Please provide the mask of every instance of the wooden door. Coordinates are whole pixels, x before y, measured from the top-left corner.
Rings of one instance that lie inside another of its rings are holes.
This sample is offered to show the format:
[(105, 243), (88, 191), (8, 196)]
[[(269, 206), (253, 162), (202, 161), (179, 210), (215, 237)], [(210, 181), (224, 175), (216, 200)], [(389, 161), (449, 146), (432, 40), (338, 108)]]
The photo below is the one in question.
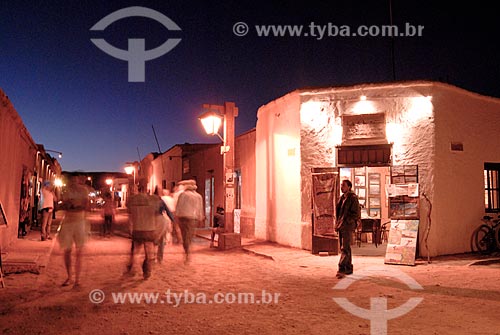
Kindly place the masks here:
[(313, 169), (312, 176), (312, 253), (315, 254), (323, 251), (335, 254), (338, 254), (338, 239), (334, 230), (335, 224), (335, 208), (339, 191), (339, 175), (338, 168), (327, 168), (325, 169)]

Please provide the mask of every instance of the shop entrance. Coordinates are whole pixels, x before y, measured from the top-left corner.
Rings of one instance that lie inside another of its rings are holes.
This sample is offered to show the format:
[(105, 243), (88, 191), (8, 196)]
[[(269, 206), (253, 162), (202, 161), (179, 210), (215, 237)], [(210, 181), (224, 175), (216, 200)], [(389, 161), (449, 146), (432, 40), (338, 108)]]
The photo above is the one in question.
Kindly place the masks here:
[(353, 241), (353, 254), (367, 254), (375, 256), (384, 256), (387, 244), (387, 232), (386, 228), (390, 222), (389, 201), (385, 191), (385, 186), (390, 183), (390, 166), (361, 166), (351, 167), (348, 166), (339, 168), (340, 176), (340, 181), (348, 179), (352, 182), (353, 190), (358, 196), (361, 207), (361, 223), (356, 232)]

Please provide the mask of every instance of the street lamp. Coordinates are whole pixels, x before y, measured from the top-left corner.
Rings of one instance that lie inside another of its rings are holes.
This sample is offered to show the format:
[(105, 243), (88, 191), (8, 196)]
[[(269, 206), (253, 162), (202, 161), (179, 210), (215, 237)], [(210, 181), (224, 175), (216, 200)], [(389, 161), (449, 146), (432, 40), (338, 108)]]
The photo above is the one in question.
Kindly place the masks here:
[(106, 185), (108, 185), (110, 187), (110, 191), (112, 191), (112, 189), (113, 179), (109, 178), (108, 177), (105, 181)]
[[(223, 143), (223, 146), (221, 146), (221, 154), (227, 153), (231, 149), (227, 144), (226, 128), (224, 128), (224, 137), (221, 137), (219, 133), (219, 128), (224, 120), (224, 126), (228, 125), (227, 124), (224, 112), (224, 106), (204, 105), (202, 107), (209, 109), (208, 111), (199, 116), (199, 120), (200, 120), (204, 128), (205, 132), (209, 135), (215, 135), (219, 137)], [(214, 109), (222, 109), (222, 115), (214, 111)], [(234, 126), (234, 119), (233, 124)]]
[[(224, 105), (217, 105), (203, 104), (204, 113), (198, 117), (208, 135), (217, 135), (223, 143), (221, 147), (221, 154), (223, 157), (223, 162), (224, 170), (223, 170), (225, 214), (225, 233), (219, 235), (219, 246), (221, 247), (221, 240), (224, 240), (222, 247), (226, 248), (229, 246), (237, 246), (241, 245), (241, 240), (239, 228), (235, 229), (233, 216), (235, 204), (234, 165), (234, 142), (235, 128), (234, 130), (235, 119), (238, 115), (238, 109), (233, 102), (225, 102)], [(222, 123), (223, 127), (223, 136), (219, 136), (219, 129)]]
[(54, 182), (54, 185), (57, 187), (62, 187), (63, 185), (63, 183), (61, 179), (60, 178), (56, 178)]
[(125, 163), (128, 164), (124, 169), (127, 174), (129, 175), (133, 174), (133, 190), (132, 190), (135, 194), (136, 180), (136, 168), (134, 163)]
[(54, 150), (45, 149), (45, 152), (50, 152), (57, 153), (59, 158), (62, 158), (62, 154), (63, 156), (62, 152)]

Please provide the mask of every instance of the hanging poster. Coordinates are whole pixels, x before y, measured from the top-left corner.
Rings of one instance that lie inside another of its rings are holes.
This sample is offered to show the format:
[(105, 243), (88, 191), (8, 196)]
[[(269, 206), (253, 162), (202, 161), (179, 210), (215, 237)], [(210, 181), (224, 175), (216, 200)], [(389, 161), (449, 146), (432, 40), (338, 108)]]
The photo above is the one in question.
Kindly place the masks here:
[(391, 220), (389, 232), (388, 241), (385, 257), (385, 263), (388, 264), (415, 265), (415, 261), (417, 241), (418, 234), (419, 220)]
[[(241, 219), (241, 209), (234, 209), (234, 216), (233, 221), (234, 229), (234, 233), (240, 233), (240, 228), (241, 222), (240, 217)], [(218, 235), (217, 233), (216, 235)]]
[(323, 173), (321, 174), (313, 174), (313, 186), (312, 184), (313, 191), (313, 208), (314, 222), (313, 235), (321, 235), (335, 232), (334, 231), (335, 217), (335, 195), (334, 193), (337, 187), (337, 179), (335, 174), (331, 173)]
[(0, 226), (4, 225), (7, 226), (7, 220), (6, 215), (2, 204), (0, 201)]

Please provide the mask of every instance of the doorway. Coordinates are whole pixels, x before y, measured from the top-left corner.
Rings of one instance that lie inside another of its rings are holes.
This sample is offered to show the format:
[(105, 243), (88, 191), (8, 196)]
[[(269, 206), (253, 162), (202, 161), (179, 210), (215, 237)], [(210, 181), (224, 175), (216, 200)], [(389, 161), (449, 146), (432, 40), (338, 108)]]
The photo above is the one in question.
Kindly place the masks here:
[(205, 179), (205, 228), (208, 228), (213, 226), (213, 221), (212, 223), (213, 218), (214, 196), (214, 176), (210, 176)]
[[(389, 208), (389, 200), (385, 191), (386, 184), (390, 184), (390, 166), (346, 166), (340, 168), (340, 180), (349, 179), (353, 185), (352, 189), (358, 197), (361, 208), (361, 217), (362, 223), (358, 230), (354, 239), (352, 249), (354, 255), (384, 256), (386, 251), (387, 243), (386, 235), (383, 228), (390, 221)], [(375, 224), (380, 230), (380, 235), (372, 233), (372, 224)]]

